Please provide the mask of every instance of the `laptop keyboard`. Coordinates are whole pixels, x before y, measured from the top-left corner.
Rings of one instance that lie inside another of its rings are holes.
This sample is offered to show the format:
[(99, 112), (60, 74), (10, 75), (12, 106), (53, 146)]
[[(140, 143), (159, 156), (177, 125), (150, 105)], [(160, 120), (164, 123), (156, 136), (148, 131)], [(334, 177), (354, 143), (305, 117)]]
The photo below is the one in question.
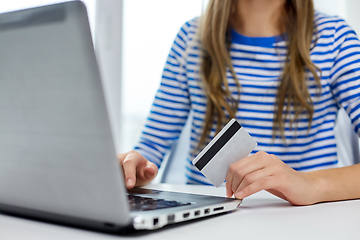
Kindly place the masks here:
[(182, 206), (191, 205), (191, 203), (184, 203), (176, 201), (164, 200), (166, 199), (153, 198), (138, 196), (139, 195), (128, 194), (128, 197), (131, 211), (147, 211), (151, 210), (168, 208), (173, 207), (177, 207)]

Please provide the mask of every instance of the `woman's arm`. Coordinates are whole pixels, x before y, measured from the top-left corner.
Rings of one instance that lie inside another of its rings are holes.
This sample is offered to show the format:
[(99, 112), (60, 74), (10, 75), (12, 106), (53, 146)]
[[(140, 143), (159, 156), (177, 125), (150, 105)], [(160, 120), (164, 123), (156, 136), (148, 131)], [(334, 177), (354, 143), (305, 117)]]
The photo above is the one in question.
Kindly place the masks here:
[(317, 189), (316, 198), (316, 202), (321, 202), (343, 200), (360, 198), (360, 163), (355, 165), (339, 168), (330, 169), (322, 170), (311, 172), (306, 173), (312, 180)]
[(242, 199), (261, 190), (266, 190), (275, 195), (288, 201), (294, 205), (308, 205), (320, 202), (353, 199), (360, 198), (360, 164), (347, 167), (307, 172), (299, 172), (292, 169), (278, 158), (265, 152), (261, 151), (253, 155), (245, 158), (231, 165), (226, 180), (226, 188), (228, 198), (234, 194), (236, 198)]

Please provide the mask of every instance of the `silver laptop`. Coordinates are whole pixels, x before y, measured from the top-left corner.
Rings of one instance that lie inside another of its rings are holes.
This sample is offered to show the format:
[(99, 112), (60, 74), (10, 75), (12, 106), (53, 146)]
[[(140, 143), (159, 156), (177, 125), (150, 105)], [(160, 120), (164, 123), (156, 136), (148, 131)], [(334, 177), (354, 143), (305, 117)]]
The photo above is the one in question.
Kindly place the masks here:
[(126, 228), (143, 229), (156, 229), (165, 225), (203, 217), (233, 210), (240, 204), (240, 200), (226, 198), (151, 190), (138, 188), (128, 193), (125, 187), (122, 170), (117, 159), (105, 101), (103, 89), (96, 60), (85, 6), (80, 0), (64, 3), (0, 14), (0, 211), (32, 218), (109, 231), (115, 231)]

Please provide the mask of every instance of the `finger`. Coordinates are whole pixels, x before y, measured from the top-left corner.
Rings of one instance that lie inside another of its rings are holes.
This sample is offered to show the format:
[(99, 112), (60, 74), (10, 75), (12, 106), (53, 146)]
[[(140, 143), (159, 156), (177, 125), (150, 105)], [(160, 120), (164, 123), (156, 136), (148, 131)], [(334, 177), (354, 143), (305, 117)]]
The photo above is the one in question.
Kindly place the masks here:
[(228, 171), (226, 178), (226, 185), (225, 183), (226, 189), (226, 195), (227, 197), (231, 197), (233, 195), (232, 186), (233, 178), (234, 176), (235, 166), (231, 166)]
[(226, 182), (226, 196), (230, 198), (231, 197), (233, 196), (233, 191), (232, 193), (231, 187), (228, 187), (228, 182)]
[(245, 187), (240, 191), (236, 193), (235, 192), (235, 197), (239, 199), (243, 199), (249, 196), (262, 190), (265, 190), (274, 188), (276, 185), (276, 181), (274, 177), (270, 176), (268, 177), (266, 177), (254, 182), (251, 184)]
[(158, 172), (158, 170), (157, 166), (153, 163), (149, 161), (148, 161), (144, 170), (144, 176), (147, 181), (149, 181), (153, 180), (156, 176)]
[(136, 182), (136, 170), (138, 163), (137, 158), (132, 157), (129, 153), (124, 159), (122, 163), (123, 171), (124, 171), (125, 183), (127, 188), (130, 189), (134, 187)]
[(121, 164), (122, 164), (124, 160), (127, 155), (127, 153), (121, 153), (117, 154), (117, 157)]
[(135, 186), (139, 186), (144, 185), (148, 183), (153, 180), (156, 176), (158, 172), (158, 170), (157, 166), (153, 163), (143, 158), (144, 159), (139, 159), (136, 171), (136, 181)]
[(236, 190), (241, 182), (241, 179), (244, 177), (237, 175), (239, 174), (234, 174), (232, 182), (231, 186), (232, 185), (231, 191), (233, 195), (234, 194), (236, 193)]
[[(234, 180), (236, 174), (239, 174), (239, 170), (243, 169), (245, 164), (246, 165), (249, 161), (249, 158), (250, 159), (254, 158), (252, 156), (248, 156), (232, 164), (229, 168), (226, 178), (226, 193), (227, 197), (231, 197), (233, 194), (236, 187), (234, 188), (233, 186)], [(251, 162), (251, 159), (250, 161)]]
[[(234, 172), (231, 185), (231, 189), (232, 193), (235, 193), (239, 190), (237, 190), (241, 184), (244, 184), (244, 177), (251, 178), (252, 174), (253, 173), (267, 168), (266, 160), (265, 159), (264, 161), (262, 156), (259, 160), (259, 155), (252, 157), (251, 156), (247, 158), (241, 163), (240, 163), (242, 160), (238, 163), (235, 165), (231, 167), (235, 167), (231, 171)], [(236, 166), (237, 169), (235, 169)]]
[(255, 182), (260, 180), (261, 179), (272, 176), (272, 170), (269, 166), (268, 168), (265, 168), (259, 169), (246, 175), (242, 178), (241, 182), (237, 184), (237, 188), (233, 190), (235, 194), (240, 191), (247, 186), (250, 185)]

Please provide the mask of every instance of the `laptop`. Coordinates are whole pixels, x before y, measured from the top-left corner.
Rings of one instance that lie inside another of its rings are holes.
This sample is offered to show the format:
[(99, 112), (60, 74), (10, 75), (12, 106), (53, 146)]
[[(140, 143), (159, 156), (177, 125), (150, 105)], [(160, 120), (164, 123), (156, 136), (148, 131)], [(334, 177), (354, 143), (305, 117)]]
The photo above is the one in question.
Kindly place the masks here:
[(94, 52), (86, 8), (80, 0), (0, 14), (0, 212), (69, 225), (108, 231), (117, 231), (125, 228), (142, 229), (156, 229), (166, 225), (199, 218), (234, 210), (241, 202), (237, 199), (162, 191), (138, 188), (128, 192), (124, 184), (122, 169), (117, 159), (101, 80)]

